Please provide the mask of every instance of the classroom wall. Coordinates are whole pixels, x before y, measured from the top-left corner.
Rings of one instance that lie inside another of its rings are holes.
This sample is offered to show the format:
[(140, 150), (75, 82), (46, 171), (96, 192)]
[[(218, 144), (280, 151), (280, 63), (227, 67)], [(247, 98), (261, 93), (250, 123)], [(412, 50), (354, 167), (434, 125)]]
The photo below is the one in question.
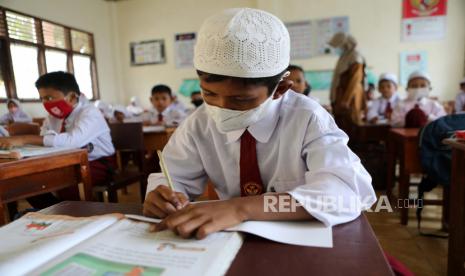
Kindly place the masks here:
[[(120, 75), (117, 70), (118, 66), (117, 63), (120, 59), (114, 46), (115, 36), (117, 33), (114, 28), (115, 24), (114, 12), (112, 10), (115, 3), (98, 0), (42, 0), (38, 1), (34, 0), (0, 0), (0, 5), (15, 10), (47, 19), (73, 27), (85, 30), (93, 33), (95, 42), (97, 67), (99, 82), (99, 89), (101, 98), (110, 102), (119, 102), (123, 99), (120, 80)], [(28, 113), (35, 117), (45, 116), (46, 112), (40, 103), (28, 103), (23, 105)], [(6, 109), (5, 105), (0, 105), (0, 114), (4, 113)], [(30, 62), (35, 64), (35, 60)]]
[[(351, 33), (358, 39), (361, 52), (366, 58), (368, 65), (377, 74), (388, 71), (399, 74), (399, 52), (406, 50), (426, 50), (429, 55), (429, 70), (432, 76), (434, 90), (432, 94), (438, 96), (443, 100), (451, 100), (458, 91), (458, 82), (464, 76), (465, 48), (465, 0), (449, 0), (446, 39), (439, 41), (412, 43), (401, 42), (401, 0), (263, 0), (235, 0), (229, 1), (215, 0), (173, 0), (169, 1), (157, 0), (129, 0), (116, 3), (117, 26), (121, 61), (121, 75), (126, 104), (132, 94), (140, 96), (145, 105), (149, 105), (148, 97), (150, 89), (154, 84), (162, 82), (178, 89), (183, 79), (197, 77), (193, 69), (175, 69), (173, 43), (175, 33), (197, 31), (205, 17), (227, 7), (253, 7), (266, 10), (276, 15), (285, 21), (293, 21), (323, 18), (334, 16), (349, 16)], [(167, 63), (160, 65), (130, 66), (129, 43), (132, 42), (153, 39), (165, 39)], [(301, 65), (307, 70), (316, 70), (333, 69), (337, 60), (333, 55), (302, 60), (295, 60), (294, 63)], [(318, 97), (324, 103), (328, 103), (328, 91), (315, 92), (314, 96)]]

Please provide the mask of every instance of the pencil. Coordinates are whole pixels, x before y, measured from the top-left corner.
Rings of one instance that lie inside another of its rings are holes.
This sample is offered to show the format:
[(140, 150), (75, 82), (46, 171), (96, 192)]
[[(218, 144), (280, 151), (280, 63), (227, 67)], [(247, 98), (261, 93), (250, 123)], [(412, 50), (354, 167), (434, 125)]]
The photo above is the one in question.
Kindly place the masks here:
[(164, 160), (162, 153), (160, 150), (157, 150), (158, 158), (159, 156), (160, 164), (159, 162), (162, 171), (164, 175), (168, 182), (168, 187), (169, 185), (170, 189), (174, 191), (175, 190), (169, 173), (165, 163)]

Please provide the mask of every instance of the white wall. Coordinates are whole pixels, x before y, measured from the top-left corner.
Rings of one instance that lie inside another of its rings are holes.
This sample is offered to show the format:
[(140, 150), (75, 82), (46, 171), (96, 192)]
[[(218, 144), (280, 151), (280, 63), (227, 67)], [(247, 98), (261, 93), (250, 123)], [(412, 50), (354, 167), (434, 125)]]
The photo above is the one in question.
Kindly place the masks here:
[[(117, 55), (114, 47), (115, 36), (112, 7), (116, 3), (111, 3), (99, 0), (0, 0), (0, 5), (17, 11), (47, 19), (73, 27), (85, 30), (93, 33), (95, 42), (97, 67), (99, 82), (99, 89), (102, 99), (112, 102), (119, 102), (123, 100), (121, 86), (118, 82), (120, 79), (117, 69), (117, 65), (115, 61), (121, 59)], [(28, 103), (23, 105), (28, 113), (35, 117), (44, 116), (47, 114), (41, 104), (37, 103)], [(5, 105), (0, 105), (0, 115), (6, 111)], [(36, 64), (34, 60), (30, 64)]]
[[(225, 1), (201, 0), (195, 1), (183, 0), (127, 0), (116, 4), (121, 65), (122, 80), (126, 103), (131, 95), (138, 95), (147, 106), (150, 87), (159, 82), (166, 83), (175, 89), (179, 88), (183, 78), (197, 77), (193, 69), (175, 69), (173, 57), (173, 42), (175, 33), (197, 31), (204, 18), (222, 9), (229, 7), (253, 7), (266, 10), (278, 16), (284, 21), (293, 21), (323, 18), (334, 16), (349, 16), (351, 33), (358, 39), (361, 50), (370, 66), (376, 74), (388, 71), (399, 74), (399, 52), (406, 50), (424, 50), (428, 52), (429, 70), (433, 79), (434, 94), (439, 96), (442, 100), (448, 100), (453, 98), (458, 89), (458, 82), (464, 76), (465, 48), (465, 0), (449, 0), (446, 39), (439, 41), (412, 43), (401, 42), (401, 0), (254, 0), (237, 0)], [(167, 54), (167, 63), (160, 65), (150, 65), (135, 67), (130, 66), (129, 55), (129, 42), (165, 38)], [(337, 60), (333, 55), (302, 60), (295, 60), (294, 63), (301, 65), (306, 69), (333, 69)], [(328, 93), (315, 93), (325, 103), (328, 99)]]

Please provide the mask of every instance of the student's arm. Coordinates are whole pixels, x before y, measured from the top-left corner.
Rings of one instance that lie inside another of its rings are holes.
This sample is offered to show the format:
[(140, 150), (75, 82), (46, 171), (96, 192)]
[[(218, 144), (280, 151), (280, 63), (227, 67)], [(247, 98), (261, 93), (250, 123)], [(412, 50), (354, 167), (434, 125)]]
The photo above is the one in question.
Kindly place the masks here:
[(447, 114), (444, 108), (440, 102), (436, 101), (434, 101), (432, 105), (432, 110), (430, 114), (428, 114), (428, 121), (433, 121), (439, 118), (447, 115)]

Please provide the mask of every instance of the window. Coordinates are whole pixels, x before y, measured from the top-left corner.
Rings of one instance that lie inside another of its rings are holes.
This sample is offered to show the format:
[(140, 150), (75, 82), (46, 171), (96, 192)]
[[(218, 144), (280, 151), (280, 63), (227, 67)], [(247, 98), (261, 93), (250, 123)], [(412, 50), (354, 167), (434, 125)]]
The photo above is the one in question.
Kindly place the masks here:
[(27, 46), (19, 44), (11, 44), (10, 49), (12, 58), (13, 68), (13, 72), (15, 76), (16, 86), (16, 93), (19, 99), (39, 99), (39, 96), (35, 87), (35, 82), (39, 76), (38, 66), (36, 62), (38, 56), (38, 52), (36, 47)]
[(66, 52), (54, 50), (48, 50), (48, 49), (45, 51), (45, 55), (47, 72), (62, 71), (68, 71), (67, 68), (67, 56)]
[(91, 61), (89, 57), (88, 56), (78, 55), (75, 54), (73, 57), (74, 70), (74, 74), (78, 83), (80, 87), (79, 87), (82, 93), (84, 93), (87, 98), (92, 97), (93, 93), (91, 77)]
[(11, 98), (18, 98), (22, 100), (38, 100), (39, 96), (34, 84), (39, 76), (48, 72), (59, 71), (68, 71), (73, 72), (82, 92), (90, 99), (98, 99), (97, 71), (96, 72), (93, 36), (91, 33), (18, 12), (7, 9), (0, 6), (0, 99)]

